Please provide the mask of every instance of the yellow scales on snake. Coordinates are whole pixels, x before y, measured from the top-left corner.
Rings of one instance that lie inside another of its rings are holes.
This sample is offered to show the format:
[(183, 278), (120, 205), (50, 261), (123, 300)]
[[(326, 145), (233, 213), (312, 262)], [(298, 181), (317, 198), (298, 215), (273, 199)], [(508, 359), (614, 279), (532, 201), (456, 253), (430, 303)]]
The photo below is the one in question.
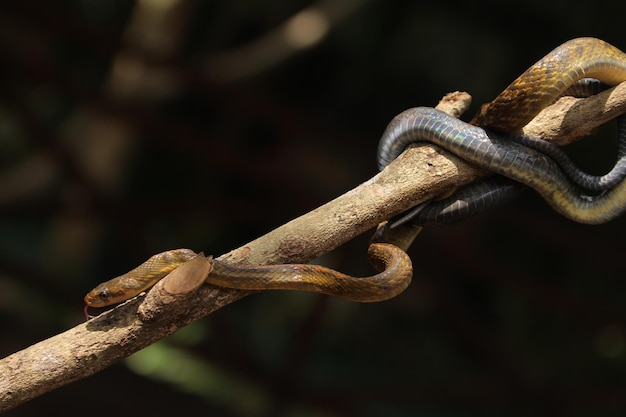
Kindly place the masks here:
[[(521, 144), (506, 135), (494, 135), (491, 131), (514, 133), (581, 79), (594, 78), (608, 85), (615, 85), (626, 80), (626, 55), (606, 42), (593, 38), (578, 38), (561, 45), (531, 67), (506, 88), (495, 100), (483, 106), (470, 125), (434, 109), (418, 108), (405, 111), (392, 120), (382, 137), (378, 154), (379, 166), (382, 170), (412, 142), (429, 141), (445, 148), (471, 163), (534, 188), (556, 210), (572, 220), (584, 223), (603, 223), (620, 215), (626, 208), (626, 181), (622, 181), (626, 171), (621, 160), (612, 172), (612, 180), (601, 179), (595, 189), (610, 189), (592, 198), (581, 193), (581, 189), (571, 184), (559, 159)], [(368, 256), (379, 273), (370, 277), (360, 278), (352, 277), (322, 266), (298, 264), (273, 265), (242, 269), (215, 259), (205, 282), (218, 286), (246, 290), (264, 290), (283, 289), (313, 291), (362, 302), (382, 301), (397, 295), (409, 285), (412, 275), (411, 261), (405, 252), (418, 228), (411, 228), (399, 238), (384, 233), (368, 248)], [(133, 297), (146, 290), (169, 273), (197, 255), (189, 249), (177, 249), (155, 255), (130, 272), (99, 285), (85, 296), (86, 308), (107, 306)], [(492, 192), (479, 187), (477, 201), (485, 200), (480, 193)]]

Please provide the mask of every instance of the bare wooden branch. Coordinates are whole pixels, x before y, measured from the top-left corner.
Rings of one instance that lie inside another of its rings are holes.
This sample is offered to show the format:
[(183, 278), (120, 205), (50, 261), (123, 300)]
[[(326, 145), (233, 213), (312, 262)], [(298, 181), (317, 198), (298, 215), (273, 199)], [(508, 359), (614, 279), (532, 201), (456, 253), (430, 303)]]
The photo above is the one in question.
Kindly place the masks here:
[[(44, 393), (71, 382), (91, 375), (185, 326), (245, 296), (250, 293), (203, 285), (196, 291), (184, 294), (172, 295), (159, 283), (151, 291), (91, 320), (0, 360), (0, 412), (10, 409)], [(416, 204), (459, 185), (471, 182), (486, 173), (428, 144), (410, 148), (384, 170), (366, 182), (326, 204), (221, 257), (225, 261), (248, 266), (283, 263), (305, 263), (337, 247), (362, 233), (375, 227), (378, 223), (404, 211)], [(594, 126), (598, 112), (614, 117), (626, 109), (626, 84), (593, 98), (558, 103), (545, 111), (541, 120), (533, 121), (534, 129), (545, 137), (571, 136), (569, 132), (578, 131), (569, 126), (587, 127)], [(565, 128), (553, 130), (553, 120), (563, 120)], [(454, 110), (461, 100), (448, 98)]]
[(545, 109), (522, 129), (523, 133), (532, 136), (555, 142), (560, 145), (568, 144), (592, 133), (600, 126), (626, 112), (626, 102), (622, 99), (626, 94), (626, 81), (613, 88), (596, 95), (584, 99), (571, 97), (562, 97), (552, 106)]

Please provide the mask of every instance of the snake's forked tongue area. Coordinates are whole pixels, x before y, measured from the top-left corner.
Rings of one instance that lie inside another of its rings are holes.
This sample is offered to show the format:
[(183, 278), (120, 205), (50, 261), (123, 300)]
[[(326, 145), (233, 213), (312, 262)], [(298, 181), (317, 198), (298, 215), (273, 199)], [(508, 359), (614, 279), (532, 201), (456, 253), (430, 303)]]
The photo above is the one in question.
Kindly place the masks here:
[(85, 304), (84, 308), (84, 312), (86, 320), (86, 321), (90, 319), (95, 316), (90, 316), (88, 311), (89, 305), (87, 304)]

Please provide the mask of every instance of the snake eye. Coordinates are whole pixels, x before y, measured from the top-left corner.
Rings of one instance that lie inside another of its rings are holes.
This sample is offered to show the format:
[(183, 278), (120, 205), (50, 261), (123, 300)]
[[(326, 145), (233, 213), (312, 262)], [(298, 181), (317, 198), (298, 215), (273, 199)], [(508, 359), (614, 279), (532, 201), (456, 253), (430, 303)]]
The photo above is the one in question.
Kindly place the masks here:
[(110, 292), (107, 290), (109, 289), (105, 289), (99, 293), (98, 296), (98, 297), (101, 301), (106, 302), (110, 297)]

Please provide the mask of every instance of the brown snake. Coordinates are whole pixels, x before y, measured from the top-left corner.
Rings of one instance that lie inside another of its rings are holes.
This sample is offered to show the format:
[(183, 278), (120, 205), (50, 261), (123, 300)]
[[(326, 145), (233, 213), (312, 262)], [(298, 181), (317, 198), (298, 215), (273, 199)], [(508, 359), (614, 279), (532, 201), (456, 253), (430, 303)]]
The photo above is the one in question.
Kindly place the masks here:
[[(213, 260), (213, 267), (205, 281), (217, 286), (245, 290), (265, 290), (270, 289), (301, 290), (332, 295), (359, 302), (372, 302), (385, 300), (396, 296), (408, 286), (412, 277), (412, 267), (410, 257), (400, 247), (387, 243), (372, 243), (368, 249), (368, 257), (375, 268), (381, 272), (370, 277), (356, 278), (322, 266), (306, 264), (293, 264), (271, 265), (246, 268), (230, 265), (220, 260)], [(85, 296), (86, 312), (88, 307), (101, 307), (120, 302), (130, 298), (144, 291), (181, 265), (197, 255), (189, 249), (177, 249), (154, 255), (138, 267), (127, 273), (99, 285)]]
[[(582, 77), (594, 77), (611, 85), (626, 80), (626, 58), (622, 52), (605, 42), (591, 38), (580, 38), (568, 42), (560, 46), (530, 68), (489, 104), (485, 104), (475, 119), (475, 124), (512, 133), (522, 127), (542, 109), (554, 101), (565, 90)], [(259, 290), (282, 289), (312, 291), (363, 302), (381, 301), (397, 295), (409, 285), (412, 275), (411, 260), (405, 252), (412, 238), (405, 238), (404, 243), (372, 243), (368, 250), (369, 259), (380, 273), (367, 278), (355, 278), (321, 266), (297, 264), (264, 266), (249, 268), (233, 266), (218, 260), (214, 260), (213, 269), (206, 278), (207, 283), (230, 288), (246, 290)], [(179, 249), (155, 255), (135, 269), (121, 276), (99, 285), (85, 296), (86, 308), (107, 306), (130, 298), (144, 291), (177, 267), (196, 255), (190, 249)], [(418, 232), (418, 228), (411, 231), (413, 237)], [(382, 242), (390, 240), (383, 236)]]
[(471, 123), (478, 126), (504, 132), (514, 132), (522, 128), (542, 110), (553, 102), (572, 85), (583, 78), (595, 78), (609, 85), (616, 85), (626, 80), (626, 55), (622, 51), (606, 42), (595, 38), (576, 38), (559, 46), (524, 72), (491, 102), (484, 105)]

